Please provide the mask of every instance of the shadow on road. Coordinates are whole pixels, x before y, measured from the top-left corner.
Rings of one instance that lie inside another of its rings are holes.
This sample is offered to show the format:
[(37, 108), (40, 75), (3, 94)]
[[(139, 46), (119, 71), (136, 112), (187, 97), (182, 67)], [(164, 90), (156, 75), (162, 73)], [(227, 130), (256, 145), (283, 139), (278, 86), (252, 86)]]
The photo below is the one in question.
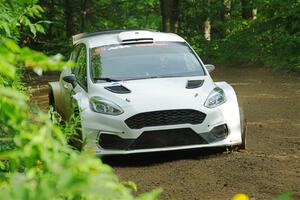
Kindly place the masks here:
[(171, 151), (165, 152), (144, 153), (136, 154), (124, 155), (120, 155), (108, 156), (102, 157), (102, 161), (107, 164), (114, 167), (134, 167), (154, 165), (156, 164), (170, 162), (178, 160), (187, 159), (191, 160), (206, 159), (210, 157), (219, 156), (225, 152), (226, 152), (226, 148), (222, 147), (223, 148), (206, 148), (186, 150)]

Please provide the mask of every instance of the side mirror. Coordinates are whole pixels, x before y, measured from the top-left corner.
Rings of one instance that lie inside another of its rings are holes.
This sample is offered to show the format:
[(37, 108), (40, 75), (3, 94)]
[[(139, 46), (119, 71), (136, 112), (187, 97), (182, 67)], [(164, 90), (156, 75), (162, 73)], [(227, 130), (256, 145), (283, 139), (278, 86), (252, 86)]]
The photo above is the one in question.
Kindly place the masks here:
[(205, 66), (209, 73), (212, 73), (210, 72), (214, 71), (215, 67), (214, 65), (210, 64), (206, 64)]
[(71, 75), (68, 75), (64, 77), (63, 78), (64, 81), (71, 84), (74, 89), (76, 85), (76, 78), (74, 74), (69, 74)]

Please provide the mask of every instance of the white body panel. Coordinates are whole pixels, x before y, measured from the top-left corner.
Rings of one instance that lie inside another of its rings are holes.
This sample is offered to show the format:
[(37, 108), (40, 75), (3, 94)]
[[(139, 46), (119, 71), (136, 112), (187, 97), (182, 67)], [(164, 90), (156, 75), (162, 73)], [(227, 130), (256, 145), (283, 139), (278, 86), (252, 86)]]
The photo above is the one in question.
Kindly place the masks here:
[[(74, 88), (74, 93), (73, 98), (76, 100), (81, 111), (81, 118), (84, 137), (88, 140), (88, 148), (93, 149), (95, 153), (103, 155), (136, 153), (175, 150), (206, 147), (229, 146), (237, 145), (241, 143), (241, 132), (239, 108), (236, 95), (232, 87), (225, 82), (220, 82), (214, 83), (206, 69), (206, 75), (202, 76), (163, 78), (144, 79), (115, 82), (93, 83), (90, 76), (89, 66), (87, 68), (88, 92), (84, 91), (79, 85)], [(198, 144), (178, 146), (172, 146), (160, 148), (150, 148), (130, 150), (123, 150), (103, 149), (98, 143), (100, 133), (116, 135), (121, 138), (126, 139), (137, 139), (143, 132), (148, 131), (187, 128), (191, 129), (205, 139), (209, 137), (209, 132), (215, 127), (226, 123), (228, 130), (228, 136), (222, 139), (209, 142), (206, 144)], [(128, 127), (124, 121), (130, 117), (140, 113), (165, 110), (173, 110), (175, 109), (190, 109), (202, 112), (206, 114), (204, 121), (200, 124), (182, 124), (146, 127), (139, 129), (132, 129)], [(89, 103), (89, 99), (94, 96), (98, 96), (115, 103), (123, 109), (124, 113), (116, 116), (98, 113), (91, 110)], [(103, 35), (80, 39), (73, 43), (84, 43), (88, 49), (99, 46), (119, 43), (118, 33)], [(208, 108), (203, 106), (210, 92), (217, 86), (223, 90), (226, 97), (226, 102), (214, 108)], [(154, 41), (168, 41), (185, 42), (182, 38), (174, 34), (166, 33), (151, 32)], [(66, 69), (61, 73), (60, 84), (64, 104), (70, 100), (67, 94), (71, 90), (64, 87), (65, 83), (61, 78), (71, 73), (70, 69)], [(108, 91), (103, 87), (111, 85), (122, 85), (129, 89), (132, 93), (124, 94), (118, 94)], [(193, 89), (186, 89), (187, 80), (204, 80), (203, 86)], [(127, 36), (123, 34), (122, 37), (126, 38)], [(86, 61), (89, 65), (89, 60)], [(201, 63), (203, 62), (198, 58)]]
[[(226, 102), (218, 107), (211, 109), (203, 106), (208, 94), (215, 86), (207, 75), (205, 83), (201, 88), (190, 90), (185, 89), (185, 85), (187, 78), (175, 78), (153, 79), (147, 81), (143, 80), (142, 83), (134, 83), (141, 81), (129, 81), (132, 83), (123, 83), (123, 85), (130, 89), (135, 85), (137, 86), (134, 91), (138, 94), (112, 94), (108, 97), (108, 92), (102, 89), (96, 86), (90, 93), (92, 96), (96, 94), (102, 94), (117, 103), (124, 109), (124, 113), (118, 116), (113, 116), (97, 113), (90, 110), (89, 105), (88, 98), (80, 97), (81, 101), (80, 106), (82, 109), (83, 128), (87, 135), (90, 147), (94, 148), (95, 152), (101, 154), (122, 154), (161, 151), (196, 148), (203, 147), (232, 146), (241, 143), (241, 133), (239, 109), (235, 93), (231, 86), (224, 82), (215, 83), (225, 91), (227, 99)], [(116, 134), (120, 137), (126, 139), (136, 139), (145, 131), (185, 128), (191, 128), (198, 134), (210, 132), (212, 128), (222, 124), (227, 124), (229, 130), (229, 134), (226, 139), (214, 143), (197, 145), (180, 146), (172, 147), (149, 149), (143, 149), (127, 151), (117, 150), (104, 150), (98, 145), (99, 133), (103, 132), (111, 134)], [(123, 122), (129, 117), (139, 113), (160, 110), (171, 110), (173, 109), (191, 109), (198, 110), (207, 114), (206, 118), (202, 124), (198, 125), (185, 124), (149, 127), (138, 129), (131, 129)], [(154, 82), (161, 87), (150, 87), (147, 91), (139, 84), (147, 84)], [(124, 99), (130, 99), (129, 103)], [(196, 93), (199, 96), (195, 97)], [(179, 88), (181, 84), (181, 91)]]

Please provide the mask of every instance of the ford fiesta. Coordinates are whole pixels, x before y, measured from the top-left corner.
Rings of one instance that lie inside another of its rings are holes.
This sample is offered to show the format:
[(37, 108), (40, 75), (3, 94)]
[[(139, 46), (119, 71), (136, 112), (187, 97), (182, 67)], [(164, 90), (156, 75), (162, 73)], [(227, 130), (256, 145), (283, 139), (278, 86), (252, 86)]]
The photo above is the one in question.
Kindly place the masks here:
[(74, 111), (72, 104), (76, 104), (79, 109), (76, 113), (80, 116), (82, 132), (81, 134), (87, 143), (88, 148), (92, 148), (99, 155), (125, 154), (198, 148), (207, 147), (230, 146), (237, 146), (245, 149), (245, 141), (246, 127), (242, 111), (238, 105), (236, 94), (232, 87), (227, 82), (214, 82), (208, 73), (214, 69), (214, 65), (205, 65), (187, 42), (176, 34), (142, 30), (119, 30), (84, 34), (80, 34), (73, 37), (74, 47), (70, 60), (76, 63), (76, 67), (63, 69), (58, 82), (50, 82), (49, 102), (66, 121)]

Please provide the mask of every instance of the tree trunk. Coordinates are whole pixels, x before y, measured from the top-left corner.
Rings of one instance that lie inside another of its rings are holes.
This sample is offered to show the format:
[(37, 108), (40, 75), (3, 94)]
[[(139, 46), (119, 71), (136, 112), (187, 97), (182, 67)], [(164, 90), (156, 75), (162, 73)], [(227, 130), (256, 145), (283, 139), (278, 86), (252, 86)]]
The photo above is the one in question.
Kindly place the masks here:
[[(50, 19), (54, 19), (54, 8), (55, 10), (54, 5), (54, 0), (51, 0), (49, 8), (49, 11)], [(53, 25), (51, 22), (49, 25), (48, 34), (49, 32), (49, 37), (52, 38), (53, 36), (53, 32), (52, 34), (53, 30)]]
[(241, 0), (242, 12), (242, 17), (243, 19), (254, 20), (256, 19), (257, 9), (255, 9), (253, 4), (252, 0)]
[(81, 9), (81, 21), (80, 32), (85, 32), (86, 19), (87, 11), (87, 6), (88, 0), (82, 0)]
[(231, 0), (223, 0), (223, 7), (224, 11), (223, 16), (224, 21), (229, 19), (230, 17), (231, 4)]
[(211, 39), (211, 24), (209, 16), (205, 21), (204, 24), (204, 36), (206, 40), (210, 41)]
[(160, 4), (162, 20), (162, 30), (165, 32), (177, 32), (179, 27), (179, 0), (160, 0)]
[(67, 37), (71, 37), (74, 33), (73, 26), (72, 5), (73, 4), (72, 0), (64, 0), (64, 9), (65, 21), (66, 35)]
[(253, 8), (255, 9), (252, 9), (252, 19), (255, 20), (257, 19), (257, 8)]
[[(211, 40), (211, 23), (209, 15), (210, 17), (210, 11), (207, 13), (207, 17), (206, 20), (205, 20), (203, 25), (204, 31), (204, 38), (209, 41)], [(210, 0), (207, 0), (207, 7), (210, 9)]]
[(172, 28), (171, 26), (172, 32), (177, 33), (179, 28), (179, 13), (180, 15), (179, 6), (179, 0), (174, 0), (173, 3), (172, 18), (172, 22), (171, 20)]
[(220, 31), (220, 35), (223, 39), (225, 37), (228, 32), (228, 29), (227, 22), (230, 18), (231, 6), (231, 0), (221, 0), (221, 6), (220, 4), (221, 8), (220, 17), (222, 21), (223, 25), (221, 30)]
[[(48, 18), (52, 20), (53, 18), (54, 20), (55, 14), (55, 10), (54, 6), (55, 4), (54, 0), (46, 1), (48, 0), (40, 0), (39, 3), (39, 4), (44, 10), (45, 12), (45, 16), (48, 20)], [(48, 27), (46, 32), (48, 37), (51, 38), (55, 37), (52, 35), (56, 33), (53, 33), (53, 23), (49, 23), (47, 27)]]

